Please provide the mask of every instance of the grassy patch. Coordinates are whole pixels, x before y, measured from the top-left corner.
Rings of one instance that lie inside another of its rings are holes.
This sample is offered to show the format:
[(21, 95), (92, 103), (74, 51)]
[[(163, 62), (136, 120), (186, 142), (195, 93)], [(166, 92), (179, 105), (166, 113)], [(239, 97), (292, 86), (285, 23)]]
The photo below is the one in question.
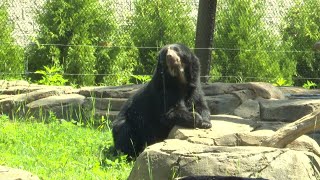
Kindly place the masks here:
[(110, 154), (111, 159), (103, 159), (107, 156), (103, 156), (102, 149), (112, 146), (112, 136), (109, 128), (98, 129), (78, 126), (68, 122), (53, 120), (49, 123), (39, 123), (28, 121), (11, 121), (5, 116), (0, 116), (0, 165), (24, 169), (37, 175), (42, 179), (114, 179), (126, 179), (131, 171), (132, 163), (127, 163), (124, 157), (112, 157)]

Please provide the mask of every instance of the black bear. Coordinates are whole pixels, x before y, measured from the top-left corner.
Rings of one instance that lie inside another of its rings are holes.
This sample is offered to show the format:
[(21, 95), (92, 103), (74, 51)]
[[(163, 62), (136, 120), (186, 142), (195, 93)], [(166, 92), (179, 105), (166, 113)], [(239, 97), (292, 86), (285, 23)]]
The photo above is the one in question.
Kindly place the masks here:
[(137, 157), (143, 151), (146, 146), (162, 141), (167, 138), (168, 134), (174, 125), (178, 125), (190, 128), (211, 128), (211, 124), (209, 120), (210, 112), (206, 103), (200, 82), (200, 66), (199, 59), (193, 54), (189, 48), (181, 44), (170, 44), (162, 48), (158, 55), (158, 61), (156, 69), (151, 81), (142, 88), (124, 104), (117, 117), (113, 122), (112, 126), (112, 130), (115, 148), (132, 157)]

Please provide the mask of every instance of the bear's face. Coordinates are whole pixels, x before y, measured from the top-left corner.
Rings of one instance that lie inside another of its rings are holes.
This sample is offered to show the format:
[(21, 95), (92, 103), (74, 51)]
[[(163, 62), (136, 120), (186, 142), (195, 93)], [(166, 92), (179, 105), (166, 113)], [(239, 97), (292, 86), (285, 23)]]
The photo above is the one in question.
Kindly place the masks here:
[(192, 64), (196, 63), (198, 62), (192, 62), (198, 60), (192, 53), (189, 49), (183, 45), (179, 44), (171, 44), (166, 46), (160, 51), (159, 56), (159, 64), (163, 67), (164, 73), (168, 74), (172, 77), (178, 78), (180, 83), (185, 84), (191, 79), (187, 77), (189, 76)]
[(177, 77), (184, 85), (186, 83), (185, 72), (184, 70), (186, 65), (185, 62), (185, 60), (181, 58), (177, 51), (175, 50), (170, 46), (169, 46), (166, 53), (165, 63), (169, 74), (173, 77)]

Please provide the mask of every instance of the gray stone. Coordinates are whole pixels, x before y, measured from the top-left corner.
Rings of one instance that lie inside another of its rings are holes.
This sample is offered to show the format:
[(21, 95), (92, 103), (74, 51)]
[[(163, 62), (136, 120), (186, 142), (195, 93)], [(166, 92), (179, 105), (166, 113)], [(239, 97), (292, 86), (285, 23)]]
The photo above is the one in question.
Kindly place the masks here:
[(34, 101), (26, 105), (26, 106), (28, 110), (31, 114), (32, 115), (41, 119), (49, 117), (51, 111), (52, 112), (53, 112), (57, 118), (63, 118), (61, 119), (71, 120), (71, 119), (79, 121), (85, 121), (84, 117), (85, 117), (82, 107), (85, 97), (81, 95), (75, 94), (68, 94), (66, 95), (52, 96)]
[(249, 99), (248, 100), (244, 102), (234, 110), (234, 114), (241, 117), (254, 120), (259, 120), (260, 118), (260, 106), (258, 101)]
[(103, 110), (118, 111), (120, 110), (122, 106), (127, 100), (126, 98), (101, 98), (87, 97), (83, 105), (85, 107), (89, 109), (91, 109), (94, 107), (97, 109)]
[(256, 98), (256, 97), (253, 91), (245, 89), (244, 90), (234, 91), (230, 93), (234, 95), (237, 97), (241, 100), (241, 103), (246, 102), (248, 100), (252, 100)]
[(42, 89), (34, 91), (27, 93), (20, 94), (16, 95), (12, 95), (4, 99), (1, 99), (0, 102), (0, 112), (13, 116), (15, 114), (19, 114), (22, 113), (23, 115), (25, 110), (26, 112), (25, 106), (26, 104), (36, 100), (48, 97), (54, 95), (60, 94), (62, 92), (55, 89), (52, 89), (48, 88), (46, 89)]
[(319, 178), (319, 167), (320, 159), (312, 153), (303, 151), (298, 151), (287, 149), (281, 149), (266, 147), (235, 147), (213, 146), (202, 144), (196, 144), (181, 140), (171, 139), (150, 146), (138, 157), (128, 179), (130, 180), (143, 179), (152, 179), (156, 180), (169, 179), (176, 177), (204, 175), (238, 176), (243, 177), (261, 177), (269, 179), (282, 179), (280, 180), (306, 179), (315, 180)]
[(37, 108), (41, 107), (48, 108), (56, 106), (59, 106), (67, 104), (82, 105), (82, 104), (84, 101), (85, 97), (81, 95), (75, 94), (70, 94), (64, 95), (65, 94), (57, 96), (52, 96), (34, 101), (28, 104), (27, 103), (27, 107), (31, 109), (33, 108)]
[(274, 86), (268, 83), (258, 82), (253, 82), (251, 83), (214, 83), (206, 85), (203, 85), (203, 89), (206, 95), (208, 96), (212, 96), (222, 94), (230, 94), (236, 91), (244, 90), (248, 90), (252, 91), (254, 97), (261, 97), (265, 99), (285, 99), (284, 95), (281, 90)]
[[(212, 129), (190, 129), (177, 126), (173, 128), (168, 136), (169, 139), (178, 139), (185, 140), (192, 143), (200, 144), (204, 144), (214, 146), (260, 146), (262, 141), (270, 136), (274, 135), (275, 131), (284, 125), (284, 124), (264, 122), (261, 121), (257, 122), (248, 119), (244, 119), (240, 117), (228, 115), (216, 115), (211, 117)], [(300, 137), (288, 145), (291, 149), (298, 150), (308, 151), (313, 152), (316, 154), (320, 154), (320, 149), (316, 141), (305, 135)]]
[(12, 168), (3, 166), (0, 166), (0, 179), (3, 180), (39, 180), (41, 179), (37, 176), (29, 172), (19, 169)]
[(320, 90), (318, 89), (308, 89), (301, 87), (278, 87), (283, 93), (284, 94), (288, 96), (288, 95), (293, 94), (320, 94)]
[(261, 113), (260, 111), (262, 121), (275, 121), (292, 122), (299, 119), (304, 116), (312, 112), (316, 109), (320, 107), (320, 100), (274, 100), (270, 101), (264, 100), (260, 100)]
[(14, 95), (0, 95), (0, 100), (9, 98), (13, 96)]
[(94, 119), (95, 119), (97, 124), (101, 124), (101, 120), (108, 120), (113, 121), (117, 116), (119, 112), (120, 111), (110, 111), (95, 109), (94, 111), (86, 113), (87, 114), (93, 113), (94, 115)]
[(233, 95), (229, 94), (222, 94), (224, 95), (208, 96), (207, 95), (206, 100), (211, 113), (212, 114), (233, 114), (234, 111), (241, 103), (240, 99)]
[(177, 126), (173, 128), (168, 136), (169, 139), (179, 139), (186, 140), (191, 137), (208, 138), (212, 139), (213, 138), (217, 138), (222, 137), (226, 135), (240, 133), (251, 132), (254, 128), (255, 122), (247, 119), (242, 118), (237, 116), (229, 115), (212, 115), (211, 118), (212, 128), (210, 129), (190, 129)]
[(87, 97), (106, 98), (127, 98), (133, 95), (138, 89), (142, 87), (142, 85), (124, 85), (126, 86), (110, 87), (86, 87), (80, 88), (79, 94)]
[(24, 86), (27, 87), (30, 85), (27, 81), (23, 80), (15, 80), (13, 81), (7, 81), (7, 87)]
[(41, 87), (35, 86), (36, 87), (32, 86), (13, 86), (9, 87), (5, 89), (0, 89), (0, 93), (3, 94), (10, 95), (14, 95), (26, 93), (42, 89)]

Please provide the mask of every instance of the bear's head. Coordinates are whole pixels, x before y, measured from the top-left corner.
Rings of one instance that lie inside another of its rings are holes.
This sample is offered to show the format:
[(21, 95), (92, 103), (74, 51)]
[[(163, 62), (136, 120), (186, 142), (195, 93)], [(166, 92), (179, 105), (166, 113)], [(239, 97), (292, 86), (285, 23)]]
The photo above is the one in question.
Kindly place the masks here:
[(184, 84), (195, 85), (199, 79), (200, 73), (200, 67), (199, 60), (189, 48), (184, 45), (180, 44), (171, 44), (164, 46), (160, 51), (158, 57), (157, 73), (161, 73), (164, 77), (177, 79), (179, 81), (176, 83)]

